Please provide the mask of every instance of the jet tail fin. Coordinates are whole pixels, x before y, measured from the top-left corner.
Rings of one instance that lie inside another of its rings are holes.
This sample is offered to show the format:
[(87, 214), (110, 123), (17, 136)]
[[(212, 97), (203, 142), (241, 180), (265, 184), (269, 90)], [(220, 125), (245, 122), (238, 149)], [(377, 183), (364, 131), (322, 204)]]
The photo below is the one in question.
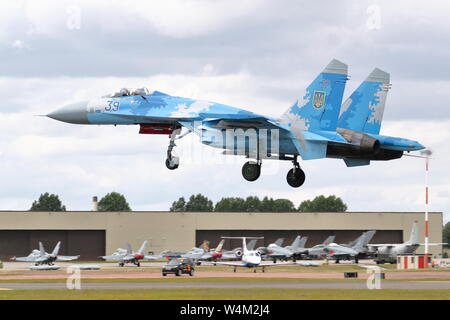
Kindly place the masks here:
[(334, 242), (336, 236), (332, 235), (332, 236), (327, 237), (322, 244), (325, 245), (327, 245), (333, 242)]
[(294, 240), (291, 245), (291, 249), (293, 250), (298, 248), (299, 246), (299, 244), (301, 240), (301, 236), (298, 235)]
[(385, 106), (387, 94), (390, 88), (390, 75), (376, 67), (370, 74), (350, 96), (343, 104), (341, 108), (338, 123), (338, 127), (366, 133), (379, 134)]
[(305, 248), (307, 240), (308, 240), (308, 237), (304, 236), (306, 237), (301, 238), (299, 245), (299, 248)]
[(283, 245), (284, 239), (285, 238), (278, 238), (274, 243), (278, 246), (282, 247), (281, 246)]
[(132, 254), (132, 248), (130, 244), (130, 243), (127, 242), (127, 254)]
[(254, 250), (257, 240), (253, 239), (254, 240), (250, 240), (247, 245), (247, 249), (250, 250)]
[(56, 245), (52, 253), (52, 256), (57, 256), (59, 252), (61, 243), (60, 240)]
[(222, 250), (224, 243), (224, 241), (226, 240), (222, 239), (217, 246), (214, 251), (216, 253), (220, 253)]
[(144, 254), (148, 241), (146, 239), (142, 244), (140, 248), (139, 249), (138, 253), (140, 254)]
[(412, 226), (409, 241), (408, 239), (407, 244), (418, 244), (418, 221), (414, 221)]
[(39, 241), (39, 250), (41, 255), (44, 255), (45, 253), (45, 249), (42, 243), (42, 242)]
[(298, 138), (302, 130), (316, 130), (335, 131), (337, 124), (347, 77), (348, 66), (334, 58), (306, 89), (305, 94), (290, 107), (281, 118), (281, 122), (290, 126), (292, 131)]

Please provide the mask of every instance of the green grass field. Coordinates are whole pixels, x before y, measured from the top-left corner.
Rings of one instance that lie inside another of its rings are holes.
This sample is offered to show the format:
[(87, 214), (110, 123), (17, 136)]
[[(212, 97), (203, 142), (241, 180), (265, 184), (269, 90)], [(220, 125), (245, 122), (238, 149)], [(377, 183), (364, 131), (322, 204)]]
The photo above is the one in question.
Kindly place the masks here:
[(334, 289), (191, 289), (187, 290), (173, 289), (154, 289), (150, 290), (34, 290), (22, 290), (0, 291), (0, 300), (6, 300), (22, 299), (31, 300), (129, 300), (164, 300), (168, 299), (179, 300), (249, 300), (262, 300), (266, 299), (271, 300), (383, 300), (450, 300), (450, 290), (396, 290), (392, 289), (374, 290), (344, 289), (346, 290)]
[[(220, 277), (200, 278), (183, 276), (182, 277), (169, 276), (165, 278), (134, 278), (130, 279), (126, 278), (112, 278), (114, 279), (96, 278), (82, 279), (82, 283), (238, 283), (264, 283), (293, 282), (364, 282), (367, 280), (362, 278), (352, 279), (353, 278), (348, 279), (342, 278), (338, 279), (320, 278), (261, 278), (239, 277)], [(64, 283), (68, 280), (66, 279), (55, 278), (57, 279), (14, 279), (10, 280), (4, 279), (0, 279), (0, 288), (2, 283)], [(450, 281), (450, 278), (439, 278), (438, 276), (434, 278), (412, 279), (384, 279), (381, 281)]]

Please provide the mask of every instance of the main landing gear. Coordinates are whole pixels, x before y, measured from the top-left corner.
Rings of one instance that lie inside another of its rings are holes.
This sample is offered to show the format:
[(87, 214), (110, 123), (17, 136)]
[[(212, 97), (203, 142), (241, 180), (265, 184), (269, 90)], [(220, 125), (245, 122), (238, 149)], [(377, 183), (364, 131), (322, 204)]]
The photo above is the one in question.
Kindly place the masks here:
[(258, 179), (260, 175), (261, 171), (261, 161), (254, 162), (248, 161), (243, 165), (242, 170), (242, 174), (244, 178), (248, 181), (254, 181)]
[(301, 169), (296, 156), (293, 161), (294, 166), (295, 167), (290, 170), (289, 171), (286, 178), (288, 183), (291, 187), (297, 188), (304, 184), (305, 180), (305, 174), (303, 170)]
[[(297, 156), (295, 156), (292, 161), (294, 166), (288, 173), (286, 179), (288, 183), (291, 187), (297, 188), (303, 185), (305, 181), (305, 172), (301, 169), (299, 164), (297, 160)], [(255, 161), (249, 161), (244, 164), (242, 168), (242, 174), (244, 178), (248, 181), (256, 181), (260, 177), (261, 171), (261, 164), (262, 164), (261, 160)]]

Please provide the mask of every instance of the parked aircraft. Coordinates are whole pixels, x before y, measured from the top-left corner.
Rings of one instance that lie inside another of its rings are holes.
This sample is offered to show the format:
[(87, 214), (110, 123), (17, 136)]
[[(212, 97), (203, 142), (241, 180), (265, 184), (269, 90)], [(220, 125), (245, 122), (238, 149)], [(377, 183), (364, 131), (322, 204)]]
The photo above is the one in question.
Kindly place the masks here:
[(125, 264), (130, 263), (135, 264), (138, 268), (140, 265), (140, 260), (154, 260), (161, 259), (163, 255), (145, 255), (145, 249), (147, 245), (148, 241), (146, 239), (142, 244), (140, 248), (137, 252), (133, 252), (131, 245), (127, 242), (127, 249), (118, 248), (112, 255), (108, 256), (99, 257), (107, 261), (117, 261), (119, 266), (120, 267), (124, 267)]
[(340, 245), (336, 243), (331, 243), (324, 245), (318, 245), (308, 250), (308, 255), (314, 257), (325, 257), (328, 259), (335, 259), (337, 264), (342, 260), (353, 260), (358, 264), (359, 259), (363, 257), (368, 250), (367, 243), (371, 240), (375, 233), (375, 231), (369, 231), (365, 232), (355, 240), (348, 244)]
[(189, 258), (191, 259), (198, 264), (202, 261), (207, 261), (220, 259), (222, 256), (222, 249), (224, 241), (225, 240), (222, 240), (215, 249), (210, 250), (204, 247), (200, 248), (195, 247), (190, 251), (181, 255), (182, 258)]
[(243, 253), (240, 262), (232, 263), (234, 262), (215, 262), (214, 265), (224, 265), (233, 267), (234, 273), (238, 267), (253, 268), (255, 273), (258, 267), (262, 268), (262, 272), (264, 272), (266, 267), (282, 265), (288, 265), (288, 263), (281, 263), (265, 264), (261, 264), (261, 253), (257, 250), (248, 250), (246, 244), (246, 239), (263, 239), (263, 237), (221, 237), (224, 239), (242, 239), (242, 243)]
[(39, 241), (39, 250), (34, 250), (26, 257), (14, 257), (10, 260), (25, 262), (33, 262), (36, 266), (41, 265), (53, 265), (55, 261), (70, 261), (78, 259), (80, 257), (79, 255), (75, 256), (66, 256), (58, 255), (60, 248), (61, 242), (59, 241), (56, 245), (52, 253), (47, 253), (42, 243)]
[[(306, 89), (305, 93), (279, 118), (268, 117), (227, 105), (202, 100), (173, 96), (157, 91), (150, 92), (144, 88), (131, 90), (124, 88), (116, 93), (88, 101), (74, 103), (52, 112), (46, 116), (61, 121), (75, 124), (108, 125), (140, 125), (140, 134), (165, 134), (170, 136), (166, 162), (167, 168), (173, 170), (179, 167), (179, 158), (173, 155), (176, 140), (191, 132), (198, 135), (202, 144), (217, 148), (224, 149), (224, 154), (243, 155), (253, 160), (245, 163), (242, 168), (242, 175), (248, 181), (254, 181), (259, 178), (263, 159), (290, 160), (293, 164), (286, 177), (288, 184), (293, 187), (300, 187), (305, 182), (305, 173), (300, 167), (298, 159), (309, 160), (325, 158), (343, 159), (348, 167), (367, 165), (374, 160), (389, 160), (401, 158), (403, 153), (423, 149), (421, 144), (413, 140), (379, 135), (389, 83), (389, 74), (379, 69), (374, 70), (341, 107), (344, 90), (347, 79), (347, 65), (334, 58)], [(188, 129), (186, 133), (177, 138), (181, 134), (182, 128)]]
[[(403, 243), (399, 244), (369, 244), (368, 247), (376, 250), (375, 254), (376, 256), (375, 262), (379, 263), (383, 263), (387, 262), (392, 263), (397, 263), (397, 255), (408, 255), (412, 254), (416, 251), (419, 246), (423, 246), (424, 244), (418, 242), (418, 221), (414, 221), (412, 226), (409, 240)], [(445, 243), (428, 243), (429, 246), (433, 246), (447, 244)]]
[(302, 238), (298, 235), (294, 240), (290, 246), (283, 247), (277, 242), (269, 244), (263, 251), (263, 259), (268, 259), (273, 260), (274, 264), (278, 260), (288, 260), (292, 258), (295, 262), (295, 257), (307, 251), (304, 247), (307, 240), (307, 237)]
[[(238, 247), (231, 250), (227, 250), (229, 251), (224, 250), (220, 253), (222, 253), (222, 255), (219, 260), (238, 260), (242, 257), (243, 253), (243, 249), (242, 247)], [(246, 245), (248, 250), (254, 250), (255, 247), (257, 242), (257, 239), (251, 239)], [(256, 249), (259, 250), (259, 249), (260, 248)]]

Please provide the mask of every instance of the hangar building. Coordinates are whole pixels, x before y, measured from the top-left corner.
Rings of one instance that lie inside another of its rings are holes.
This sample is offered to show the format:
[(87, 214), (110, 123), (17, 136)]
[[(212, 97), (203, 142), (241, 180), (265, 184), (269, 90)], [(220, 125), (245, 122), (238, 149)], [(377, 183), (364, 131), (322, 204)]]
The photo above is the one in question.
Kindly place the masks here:
[[(413, 222), (419, 220), (419, 241), (423, 242), (424, 226), (424, 214), (419, 212), (356, 212), (334, 213), (261, 213), (151, 212), (107, 212), (85, 211), (53, 212), (0, 211), (0, 259), (6, 260), (14, 256), (27, 255), (38, 246), (38, 241), (43, 241), (47, 251), (51, 251), (58, 240), (62, 241), (60, 254), (69, 255), (81, 255), (81, 260), (92, 260), (101, 255), (109, 254), (119, 247), (124, 248), (128, 241), (136, 251), (144, 240), (150, 241), (146, 251), (158, 253), (164, 250), (186, 251), (206, 240), (210, 240), (210, 246), (215, 247), (220, 240), (220, 236), (263, 236), (265, 240), (259, 240), (257, 246), (266, 246), (280, 237), (285, 238), (285, 245), (290, 244), (296, 235), (308, 236), (307, 247), (319, 244), (329, 235), (336, 235), (336, 242), (343, 243), (353, 240), (364, 231), (373, 230), (378, 231), (370, 243), (399, 243), (408, 240)], [(442, 213), (434, 212), (430, 214), (430, 242), (441, 242), (443, 219)], [(438, 257), (442, 251), (441, 246), (434, 246), (429, 248), (433, 256)], [(227, 240), (226, 249), (230, 249), (241, 245), (237, 240)], [(423, 246), (416, 252), (423, 253)]]

